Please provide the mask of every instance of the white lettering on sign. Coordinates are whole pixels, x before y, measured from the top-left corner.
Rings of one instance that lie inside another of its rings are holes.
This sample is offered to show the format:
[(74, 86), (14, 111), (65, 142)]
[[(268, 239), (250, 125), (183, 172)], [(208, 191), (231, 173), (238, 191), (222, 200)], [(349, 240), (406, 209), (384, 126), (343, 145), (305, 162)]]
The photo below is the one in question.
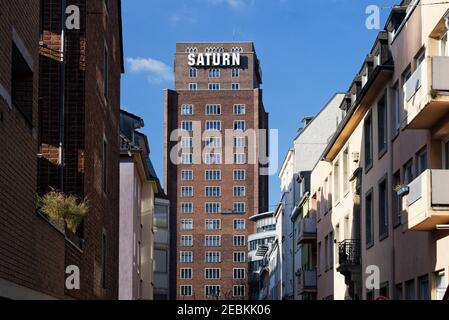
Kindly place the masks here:
[(227, 67), (234, 66), (232, 67), (240, 66), (241, 60), (240, 53), (200, 53), (198, 54), (192, 53), (188, 55), (188, 65), (192, 67), (199, 67), (222, 66)]

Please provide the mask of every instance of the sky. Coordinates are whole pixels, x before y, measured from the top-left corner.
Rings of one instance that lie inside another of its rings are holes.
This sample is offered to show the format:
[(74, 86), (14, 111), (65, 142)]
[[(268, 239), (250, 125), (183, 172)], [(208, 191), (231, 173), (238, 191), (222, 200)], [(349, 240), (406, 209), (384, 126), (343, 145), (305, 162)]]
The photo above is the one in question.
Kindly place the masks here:
[[(148, 136), (151, 150), (151, 159), (163, 184), (164, 99), (164, 88), (174, 88), (173, 64), (176, 42), (189, 41), (253, 41), (262, 66), (264, 105), (270, 117), (270, 128), (279, 130), (279, 168), (305, 116), (314, 116), (335, 93), (346, 91), (370, 50), (379, 30), (367, 29), (365, 22), (369, 15), (365, 11), (370, 4), (380, 6), (381, 28), (388, 17), (392, 5), (398, 4), (400, 0), (122, 0), (125, 73), (122, 79), (121, 102), (122, 109), (137, 115), (145, 120), (145, 126), (141, 131)], [(270, 209), (274, 209), (280, 198), (280, 183), (277, 174), (270, 177)]]

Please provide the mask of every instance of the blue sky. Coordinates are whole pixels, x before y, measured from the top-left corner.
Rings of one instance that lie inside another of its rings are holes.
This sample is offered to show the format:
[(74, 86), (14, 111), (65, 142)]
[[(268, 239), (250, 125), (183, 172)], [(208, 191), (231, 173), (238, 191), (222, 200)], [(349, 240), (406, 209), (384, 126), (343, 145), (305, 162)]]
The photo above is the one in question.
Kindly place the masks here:
[[(163, 114), (163, 89), (174, 87), (172, 69), (176, 41), (254, 41), (262, 64), (264, 81), (264, 103), (270, 115), (270, 126), (279, 130), (279, 163), (283, 160), (285, 154), (292, 144), (293, 139), (303, 117), (316, 114), (335, 92), (346, 91), (372, 45), (378, 31), (365, 28), (366, 7), (373, 4), (381, 7), (382, 28), (390, 10), (386, 7), (399, 3), (398, 0), (122, 0), (126, 72), (122, 79), (122, 108), (140, 116), (145, 120), (145, 127), (142, 131), (149, 136), (152, 159), (158, 174), (163, 181)], [(279, 200), (279, 182), (277, 175), (270, 178), (270, 207), (274, 206)]]

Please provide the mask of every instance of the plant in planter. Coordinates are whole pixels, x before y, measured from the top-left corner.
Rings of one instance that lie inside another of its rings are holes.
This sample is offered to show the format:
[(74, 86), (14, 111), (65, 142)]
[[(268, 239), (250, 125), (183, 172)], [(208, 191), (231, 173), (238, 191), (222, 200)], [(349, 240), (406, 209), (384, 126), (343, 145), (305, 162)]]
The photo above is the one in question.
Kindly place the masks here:
[(37, 206), (40, 211), (53, 223), (60, 229), (64, 229), (65, 227), (73, 233), (76, 233), (78, 229), (89, 210), (89, 203), (87, 199), (80, 201), (75, 195), (65, 195), (64, 193), (53, 190), (41, 197), (38, 197)]

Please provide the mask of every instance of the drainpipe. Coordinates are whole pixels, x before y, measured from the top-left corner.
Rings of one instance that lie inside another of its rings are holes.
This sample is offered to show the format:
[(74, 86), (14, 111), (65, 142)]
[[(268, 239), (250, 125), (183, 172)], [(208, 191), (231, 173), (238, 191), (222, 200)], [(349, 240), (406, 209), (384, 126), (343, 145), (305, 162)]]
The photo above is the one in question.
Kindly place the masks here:
[(59, 74), (60, 78), (59, 85), (59, 157), (58, 161), (59, 167), (59, 188), (62, 193), (64, 190), (64, 157), (65, 123), (65, 80), (66, 68), (65, 61), (66, 41), (65, 26), (66, 12), (65, 14), (66, 6), (66, 0), (61, 0), (60, 3), (61, 7), (60, 14), (60, 35), (60, 67)]

